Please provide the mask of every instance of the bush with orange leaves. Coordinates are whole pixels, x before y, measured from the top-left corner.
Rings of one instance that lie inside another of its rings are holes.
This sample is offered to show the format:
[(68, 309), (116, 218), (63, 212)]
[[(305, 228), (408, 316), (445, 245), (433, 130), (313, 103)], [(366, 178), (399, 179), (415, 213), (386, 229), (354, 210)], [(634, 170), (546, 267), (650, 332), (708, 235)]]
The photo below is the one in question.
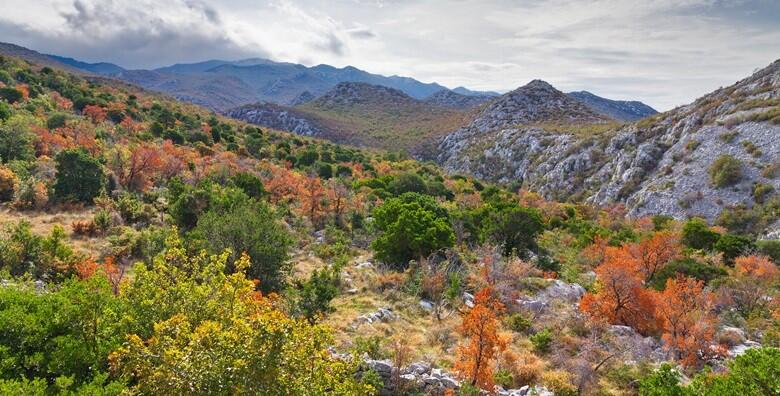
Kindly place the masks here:
[(656, 315), (660, 323), (665, 348), (672, 352), (675, 359), (687, 367), (695, 367), (708, 358), (718, 355), (718, 351), (711, 348), (711, 342), (716, 331), (716, 316), (712, 313), (713, 297), (712, 293), (703, 289), (704, 282), (678, 274), (676, 278), (667, 280), (666, 287), (662, 292), (656, 294)]
[(483, 389), (492, 390), (494, 385), (493, 375), (494, 363), (498, 355), (506, 349), (508, 340), (498, 334), (498, 316), (505, 307), (493, 297), (493, 289), (488, 285), (475, 294), (474, 307), (464, 314), (459, 330), (461, 334), (467, 341), (458, 347), (456, 361), (454, 368), (463, 380), (472, 386), (477, 386)]
[(589, 314), (592, 318), (613, 324), (629, 326), (644, 334), (654, 333), (658, 327), (655, 315), (654, 299), (651, 291), (645, 288), (642, 281), (643, 275), (638, 269), (633, 258), (626, 249), (609, 247), (605, 251), (605, 261), (595, 269), (599, 285), (598, 294), (586, 293), (580, 303), (580, 309)]
[(75, 235), (84, 236), (93, 236), (97, 234), (98, 228), (94, 221), (90, 220), (76, 220), (71, 223), (71, 227)]
[(780, 280), (780, 270), (768, 257), (760, 255), (752, 255), (735, 258), (735, 267), (733, 275), (727, 284), (729, 296), (734, 307), (746, 318), (754, 316), (766, 316), (769, 312), (769, 307), (772, 299), (767, 297), (769, 292)]

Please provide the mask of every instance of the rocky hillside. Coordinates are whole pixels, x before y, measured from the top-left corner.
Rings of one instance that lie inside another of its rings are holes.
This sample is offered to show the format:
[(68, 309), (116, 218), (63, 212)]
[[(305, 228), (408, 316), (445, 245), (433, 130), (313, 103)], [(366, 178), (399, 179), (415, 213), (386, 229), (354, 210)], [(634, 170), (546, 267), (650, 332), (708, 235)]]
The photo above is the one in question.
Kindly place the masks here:
[[(632, 215), (665, 214), (680, 217), (699, 215), (711, 220), (717, 218), (725, 209), (743, 205), (748, 208), (765, 201), (780, 188), (780, 145), (776, 138), (780, 132), (780, 61), (729, 87), (717, 90), (688, 105), (621, 127), (596, 128), (594, 122), (609, 126), (601, 117), (587, 109), (549, 104), (553, 89), (544, 83), (535, 82), (503, 97), (484, 110), (470, 125), (447, 136), (440, 142), (438, 159), (450, 172), (467, 172), (483, 178), (522, 185), (556, 199), (583, 199), (596, 204), (625, 203)], [(761, 217), (760, 208), (748, 213), (755, 227), (762, 228)], [(576, 124), (564, 125), (548, 121), (560, 119), (581, 120)], [(558, 98), (559, 105), (570, 103)]]
[(576, 92), (569, 92), (568, 95), (580, 101), (593, 110), (609, 117), (622, 121), (635, 121), (658, 113), (655, 109), (639, 101), (627, 101), (613, 100), (601, 97), (586, 91), (578, 91)]
[(334, 131), (327, 130), (316, 117), (288, 106), (284, 106), (265, 102), (241, 106), (230, 110), (225, 114), (233, 118), (243, 120), (250, 123), (278, 130), (292, 132), (304, 136), (326, 136), (331, 135)]
[(446, 89), (437, 92), (424, 99), (424, 102), (433, 105), (443, 107), (463, 110), (477, 107), (489, 101), (494, 99), (494, 96), (486, 95), (466, 95), (457, 93), (451, 90), (446, 90)]

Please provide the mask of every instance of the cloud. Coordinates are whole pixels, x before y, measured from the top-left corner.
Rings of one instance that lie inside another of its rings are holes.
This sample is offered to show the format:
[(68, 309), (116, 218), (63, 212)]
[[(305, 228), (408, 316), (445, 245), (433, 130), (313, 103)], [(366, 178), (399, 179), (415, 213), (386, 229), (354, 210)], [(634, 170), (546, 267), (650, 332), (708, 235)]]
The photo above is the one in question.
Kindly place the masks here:
[(371, 39), (377, 37), (376, 33), (369, 29), (362, 27), (358, 27), (360, 28), (355, 28), (347, 30), (347, 32), (351, 37), (359, 39)]
[(203, 60), (207, 58), (243, 58), (251, 56), (266, 56), (267, 52), (259, 46), (244, 44), (235, 39), (226, 25), (222, 22), (218, 11), (207, 4), (194, 0), (175, 0), (166, 2), (162, 7), (159, 2), (147, 0), (131, 2), (75, 0), (63, 8), (57, 15), (62, 22), (50, 28), (0, 18), (0, 31), (5, 39), (29, 46), (39, 51), (75, 57), (88, 61), (112, 61), (127, 67), (141, 67), (158, 66), (179, 62)]
[(355, 66), (375, 73), (410, 76), (426, 82), (438, 82), (446, 86), (465, 86), (472, 89), (506, 91), (540, 77), (564, 91), (586, 89), (608, 97), (643, 100), (662, 110), (688, 102), (720, 86), (728, 85), (773, 61), (780, 53), (780, 3), (775, 0), (660, 0), (641, 2), (626, 0), (505, 0), (431, 1), (397, 0), (75, 0), (3, 0), (0, 4), (0, 37), (4, 40), (46, 52), (92, 61), (109, 61), (131, 67), (147, 67), (217, 58), (230, 59), (261, 56), (281, 61)]

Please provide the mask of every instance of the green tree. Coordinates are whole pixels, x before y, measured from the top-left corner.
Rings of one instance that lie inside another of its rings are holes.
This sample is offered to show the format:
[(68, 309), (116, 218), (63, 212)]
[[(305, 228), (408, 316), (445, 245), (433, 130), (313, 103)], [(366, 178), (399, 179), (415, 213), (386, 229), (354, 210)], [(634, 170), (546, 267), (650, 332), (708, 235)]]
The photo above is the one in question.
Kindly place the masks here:
[(60, 198), (66, 200), (72, 200), (89, 203), (98, 195), (105, 185), (105, 176), (100, 162), (83, 149), (70, 149), (60, 152), (56, 157), (56, 181), (54, 187), (55, 194)]
[(334, 269), (326, 269), (319, 271), (315, 270), (307, 281), (298, 281), (290, 294), (292, 309), (294, 316), (302, 317), (314, 324), (321, 315), (334, 311), (330, 304), (331, 300), (338, 296), (339, 291), (338, 287), (340, 282), (338, 270)]
[(264, 186), (260, 178), (250, 173), (243, 172), (237, 174), (232, 177), (233, 184), (242, 190), (245, 194), (251, 198), (260, 199), (265, 196)]
[(700, 218), (692, 218), (684, 224), (682, 232), (682, 242), (687, 246), (694, 249), (707, 250), (712, 250), (715, 244), (720, 239), (720, 234), (712, 230), (709, 226), (706, 221)]
[(374, 217), (378, 230), (382, 233), (372, 242), (372, 247), (376, 252), (377, 258), (400, 269), (404, 269), (410, 260), (425, 257), (440, 249), (451, 246), (454, 242), (454, 234), (447, 211), (436, 203), (432, 197), (410, 192), (404, 194), (397, 198), (390, 199), (374, 210)]
[(119, 316), (122, 311), (105, 276), (94, 276), (84, 280), (72, 279), (63, 283), (61, 287), (42, 293), (33, 285), (21, 282), (0, 289), (0, 362), (0, 378), (9, 379), (25, 378), (33, 381), (38, 378), (51, 380), (58, 378), (75, 385), (91, 382), (108, 370), (108, 354), (120, 345), (124, 337)]
[(508, 256), (514, 253), (521, 255), (536, 248), (536, 238), (543, 229), (542, 217), (538, 210), (513, 204), (497, 207), (489, 206), (487, 218), (483, 222), (483, 232), (486, 238), (502, 247), (504, 255)]
[(406, 172), (395, 177), (389, 184), (389, 189), (396, 195), (401, 195), (408, 192), (411, 192), (423, 194), (427, 193), (427, 187), (423, 178), (416, 173)]
[(0, 125), (0, 157), (4, 163), (15, 160), (29, 161), (35, 159), (35, 152), (34, 148), (35, 136), (31, 128), (41, 124), (39, 120), (31, 116), (16, 115), (9, 118)]
[[(204, 214), (197, 220), (197, 225), (193, 231), (196, 238), (206, 242), (209, 250), (215, 254), (229, 248), (231, 250), (230, 261), (234, 263), (242, 253), (247, 253), (251, 260), (251, 266), (246, 270), (249, 277), (260, 281), (260, 289), (265, 292), (282, 290), (291, 269), (291, 264), (288, 259), (292, 240), (285, 228), (279, 223), (276, 215), (268, 203), (247, 200), (228, 207), (215, 207)], [(234, 271), (232, 267), (228, 265), (228, 271)]]
[(23, 96), (22, 92), (14, 88), (10, 87), (0, 87), (0, 99), (1, 99), (11, 104), (15, 103), (22, 100)]
[(756, 249), (754, 241), (750, 238), (738, 235), (730, 234), (725, 234), (720, 236), (714, 247), (715, 250), (723, 253), (723, 258), (726, 264), (733, 265), (734, 259), (742, 255), (744, 255)]

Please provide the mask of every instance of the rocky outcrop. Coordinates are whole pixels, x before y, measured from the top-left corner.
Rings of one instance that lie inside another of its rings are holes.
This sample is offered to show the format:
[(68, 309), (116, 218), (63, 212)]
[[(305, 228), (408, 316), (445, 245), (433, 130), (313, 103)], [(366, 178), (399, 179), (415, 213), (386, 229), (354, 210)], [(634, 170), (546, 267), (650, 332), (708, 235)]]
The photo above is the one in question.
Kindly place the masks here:
[[(498, 99), (486, 107), (469, 125), (446, 136), (439, 142), (437, 159), (449, 172), (468, 173), (488, 180), (518, 184), (541, 193), (549, 199), (577, 199), (599, 204), (624, 203), (632, 216), (664, 214), (680, 218), (700, 215), (712, 221), (726, 208), (741, 204), (749, 206), (754, 203), (753, 191), (757, 185), (764, 185), (775, 191), (780, 190), (780, 128), (780, 60), (728, 88), (720, 89), (688, 105), (620, 127), (597, 128), (606, 121), (582, 104), (572, 105), (567, 101), (574, 101), (545, 83), (536, 81)], [(709, 170), (715, 160), (726, 153), (741, 162), (741, 177), (734, 185), (719, 188), (711, 184)]]
[(269, 103), (255, 103), (257, 104), (247, 105), (232, 109), (226, 112), (227, 116), (245, 121), (253, 124), (275, 129), (293, 132), (300, 135), (317, 137), (325, 133), (326, 129), (316, 120), (310, 115), (299, 112), (292, 108)]
[[(404, 368), (396, 368), (389, 360), (375, 360), (364, 358), (364, 369), (374, 370), (381, 377), (384, 387), (380, 391), (380, 395), (394, 395), (403, 392), (410, 394), (421, 393), (426, 395), (439, 396), (443, 395), (450, 391), (460, 389), (460, 381), (453, 375), (426, 362), (418, 362), (410, 364)], [(541, 386), (525, 386), (521, 388), (506, 390), (498, 386), (493, 394), (501, 396), (553, 396), (552, 392)]]

